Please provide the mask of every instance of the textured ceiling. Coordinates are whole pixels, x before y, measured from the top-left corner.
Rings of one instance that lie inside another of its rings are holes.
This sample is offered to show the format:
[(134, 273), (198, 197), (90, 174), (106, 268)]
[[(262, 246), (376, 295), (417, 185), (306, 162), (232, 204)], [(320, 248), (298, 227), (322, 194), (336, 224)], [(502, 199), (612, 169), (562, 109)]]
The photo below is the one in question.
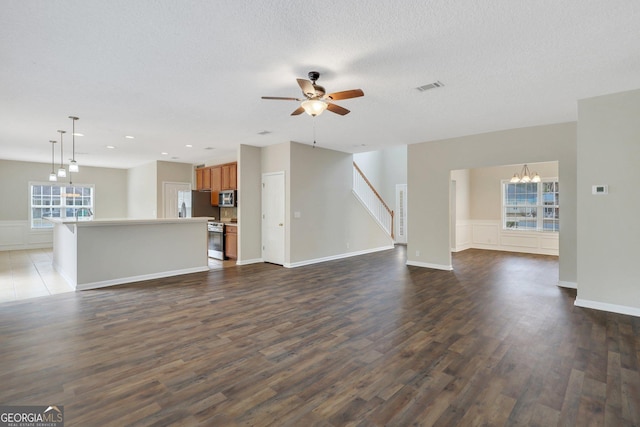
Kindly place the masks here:
[[(392, 145), (407, 144), (509, 128), (577, 120), (577, 99), (640, 88), (640, 3), (636, 0), (486, 0), (323, 1), (314, 3), (296, 1), (186, 0), (27, 0), (3, 2), (0, 22), (0, 159), (51, 162), (49, 140), (58, 138), (57, 129), (71, 130), (70, 114), (80, 116), (75, 129), (86, 136), (76, 138), (76, 158), (81, 165), (129, 167), (159, 159), (195, 163), (235, 156), (238, 144), (262, 146), (291, 141), (311, 144), (315, 137), (319, 146), (349, 152), (369, 151)], [(260, 96), (301, 96), (295, 78), (305, 78), (310, 70), (322, 72), (318, 83), (331, 92), (361, 87), (366, 96), (336, 103), (353, 111), (344, 117), (327, 112), (314, 119), (306, 115), (291, 117), (296, 102), (261, 100)], [(438, 80), (446, 85), (423, 93), (415, 88)], [(70, 137), (65, 137), (65, 149), (70, 150)]]

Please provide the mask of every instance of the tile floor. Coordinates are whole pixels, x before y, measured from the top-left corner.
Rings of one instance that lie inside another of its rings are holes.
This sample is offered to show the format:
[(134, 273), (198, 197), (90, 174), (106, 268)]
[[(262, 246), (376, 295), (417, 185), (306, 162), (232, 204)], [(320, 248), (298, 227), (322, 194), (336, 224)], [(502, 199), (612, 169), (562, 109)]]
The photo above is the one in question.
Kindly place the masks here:
[[(0, 251), (0, 303), (56, 294), (66, 292), (73, 292), (74, 290), (54, 269), (52, 264), (53, 252), (51, 248), (41, 249), (6, 251)], [(221, 261), (209, 258), (209, 269), (219, 269), (234, 266), (236, 262), (231, 260)]]

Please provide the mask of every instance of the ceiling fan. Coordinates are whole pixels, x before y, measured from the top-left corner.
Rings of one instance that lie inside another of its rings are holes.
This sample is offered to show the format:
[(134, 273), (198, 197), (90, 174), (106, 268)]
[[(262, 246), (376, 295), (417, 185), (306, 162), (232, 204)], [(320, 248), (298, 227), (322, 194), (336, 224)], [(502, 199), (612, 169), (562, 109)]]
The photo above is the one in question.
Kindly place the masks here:
[(301, 101), (301, 105), (290, 114), (293, 115), (298, 115), (304, 112), (312, 116), (316, 116), (322, 113), (326, 109), (332, 112), (341, 115), (347, 114), (351, 111), (331, 102), (331, 101), (349, 99), (364, 96), (362, 89), (354, 89), (326, 94), (325, 88), (315, 83), (321, 75), (316, 71), (312, 71), (308, 73), (309, 80), (303, 79), (296, 79), (303, 93), (304, 98), (282, 97), (275, 97), (263, 96), (262, 99), (275, 100), (282, 100)]

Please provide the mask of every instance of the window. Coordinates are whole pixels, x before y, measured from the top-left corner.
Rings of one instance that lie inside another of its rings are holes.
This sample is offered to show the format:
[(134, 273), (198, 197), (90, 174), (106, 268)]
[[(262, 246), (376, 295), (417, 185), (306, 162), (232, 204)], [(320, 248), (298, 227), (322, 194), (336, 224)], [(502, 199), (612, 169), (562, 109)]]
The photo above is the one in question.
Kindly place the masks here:
[(539, 183), (512, 183), (508, 181), (503, 181), (503, 228), (534, 231), (559, 231), (559, 184), (557, 179), (546, 179)]
[(41, 229), (52, 228), (53, 224), (43, 218), (49, 217), (58, 218), (71, 218), (75, 217), (77, 209), (82, 208), (87, 208), (93, 210), (93, 195), (94, 191), (93, 186), (82, 185), (44, 184), (30, 184), (31, 216), (31, 229)]

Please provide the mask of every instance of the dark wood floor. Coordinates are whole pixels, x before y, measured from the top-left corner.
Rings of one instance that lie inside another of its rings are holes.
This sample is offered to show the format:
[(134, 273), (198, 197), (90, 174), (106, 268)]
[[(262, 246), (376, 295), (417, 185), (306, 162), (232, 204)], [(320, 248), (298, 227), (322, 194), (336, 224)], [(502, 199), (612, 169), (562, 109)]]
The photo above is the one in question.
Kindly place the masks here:
[(454, 254), (454, 273), (406, 266), (404, 246), (390, 251), (292, 269), (266, 264), (250, 265), (106, 289), (58, 295), (0, 304), (0, 404), (64, 405), (66, 426), (245, 426), (420, 426), (425, 425), (640, 426), (640, 319), (574, 307), (575, 291), (557, 288), (557, 258), (474, 250)]

